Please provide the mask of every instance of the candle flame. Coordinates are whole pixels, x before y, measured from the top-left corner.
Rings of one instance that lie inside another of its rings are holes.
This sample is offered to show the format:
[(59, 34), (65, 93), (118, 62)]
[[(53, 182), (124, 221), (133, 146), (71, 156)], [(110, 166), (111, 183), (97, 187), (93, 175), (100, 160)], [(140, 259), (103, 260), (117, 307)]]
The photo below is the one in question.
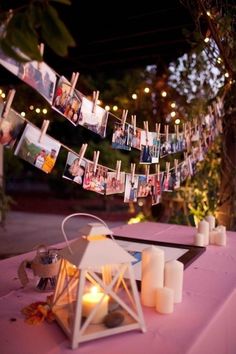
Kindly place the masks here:
[(95, 295), (96, 294), (98, 293), (98, 288), (95, 286), (94, 285), (91, 289), (91, 293)]

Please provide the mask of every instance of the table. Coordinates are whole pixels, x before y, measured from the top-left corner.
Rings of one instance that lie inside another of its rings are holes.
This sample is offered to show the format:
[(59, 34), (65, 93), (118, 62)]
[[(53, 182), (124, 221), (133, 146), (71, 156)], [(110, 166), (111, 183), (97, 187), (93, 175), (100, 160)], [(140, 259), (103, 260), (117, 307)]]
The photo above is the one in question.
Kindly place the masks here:
[[(183, 303), (175, 304), (174, 314), (166, 315), (161, 315), (151, 308), (143, 307), (144, 315), (148, 332), (134, 331), (80, 344), (79, 348), (73, 351), (70, 348), (68, 339), (56, 323), (49, 324), (45, 322), (36, 326), (31, 326), (25, 323), (20, 311), (25, 306), (35, 301), (46, 300), (46, 294), (37, 292), (33, 287), (22, 288), (17, 277), (17, 268), (23, 259), (32, 259), (34, 254), (26, 254), (1, 261), (0, 314), (0, 348), (2, 354), (54, 354), (58, 353), (105, 354), (142, 354), (146, 352), (150, 354), (236, 354), (236, 233), (227, 231), (227, 247), (222, 247), (210, 245), (202, 255), (184, 271)], [(115, 234), (132, 237), (187, 244), (192, 244), (195, 231), (194, 227), (146, 222), (141, 224), (123, 225), (113, 229)]]

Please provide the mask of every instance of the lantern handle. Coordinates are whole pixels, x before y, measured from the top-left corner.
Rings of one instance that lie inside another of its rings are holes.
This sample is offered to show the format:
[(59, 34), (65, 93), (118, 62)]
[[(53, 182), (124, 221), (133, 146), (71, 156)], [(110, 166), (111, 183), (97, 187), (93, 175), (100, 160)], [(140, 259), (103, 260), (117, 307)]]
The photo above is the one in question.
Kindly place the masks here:
[[(61, 230), (64, 237), (66, 243), (71, 253), (72, 253), (72, 251), (69, 244), (69, 241), (65, 232), (65, 231), (64, 227), (66, 222), (71, 218), (77, 216), (84, 216), (88, 217), (93, 218), (99, 221), (106, 227), (109, 229), (109, 228), (105, 221), (104, 221), (100, 218), (92, 214), (86, 213), (73, 213), (64, 218), (61, 225)], [(112, 234), (108, 235), (113, 239), (111, 240), (115, 240)]]

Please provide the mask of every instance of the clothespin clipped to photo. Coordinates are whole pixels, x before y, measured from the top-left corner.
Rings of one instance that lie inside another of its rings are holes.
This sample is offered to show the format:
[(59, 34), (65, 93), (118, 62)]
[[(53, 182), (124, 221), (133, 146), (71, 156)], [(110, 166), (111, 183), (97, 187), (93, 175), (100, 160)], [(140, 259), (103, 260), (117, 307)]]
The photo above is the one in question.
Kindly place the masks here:
[(82, 144), (81, 148), (79, 152), (79, 159), (78, 164), (80, 165), (85, 154), (88, 144)]
[(128, 113), (128, 110), (123, 110), (122, 112), (121, 123), (123, 127), (124, 130), (125, 126), (125, 125)]
[(146, 180), (148, 180), (150, 171), (150, 165), (145, 165), (145, 171), (146, 169), (145, 173), (146, 177)]
[(131, 183), (135, 182), (134, 181), (135, 171), (136, 164), (135, 163), (131, 163)]
[(165, 133), (165, 139), (168, 143), (169, 131), (169, 125), (165, 125), (164, 127)]
[(100, 153), (100, 151), (94, 151), (93, 162), (93, 170), (94, 174), (96, 173), (98, 161)]
[[(44, 43), (39, 43), (41, 44), (37, 47), (39, 47), (39, 51), (42, 58), (43, 58), (44, 52)], [(43, 61), (38, 61), (38, 70), (41, 70), (42, 62)]]
[(179, 139), (179, 125), (178, 124), (174, 124), (176, 125), (174, 126), (177, 140)]
[(160, 164), (155, 164), (155, 169), (157, 176), (159, 182), (160, 180)]
[(148, 125), (148, 121), (144, 121), (143, 123), (144, 125), (144, 129), (146, 133), (146, 140), (148, 140), (148, 134), (149, 130)]
[(99, 91), (93, 91), (93, 104), (92, 113), (96, 113), (96, 109), (97, 103), (99, 96)]
[(174, 167), (175, 173), (177, 176), (178, 164), (178, 159), (174, 159)]
[(167, 179), (169, 177), (170, 171), (170, 162), (166, 162), (166, 173)]
[(16, 90), (14, 89), (10, 89), (12, 90), (9, 90), (6, 101), (4, 105), (3, 111), (2, 114), (2, 118), (6, 118), (8, 116), (11, 105), (13, 101)]
[(69, 96), (72, 96), (75, 89), (75, 87), (77, 83), (79, 76), (79, 72), (74, 72), (72, 73), (71, 82), (71, 86), (69, 92)]
[(156, 123), (156, 130), (157, 136), (157, 140), (160, 140), (160, 130), (161, 124), (160, 123)]
[(136, 129), (136, 115), (131, 115), (131, 124), (133, 127), (133, 131), (135, 135)]
[(203, 137), (204, 145), (207, 146), (207, 141), (206, 138), (207, 140), (206, 134), (205, 130), (204, 132), (203, 130)]
[(116, 180), (119, 181), (120, 179), (120, 174), (121, 164), (121, 160), (117, 160), (116, 165)]
[(50, 121), (48, 120), (43, 120), (43, 121), (40, 134), (38, 141), (40, 143), (41, 143), (43, 138), (45, 135), (49, 125)]

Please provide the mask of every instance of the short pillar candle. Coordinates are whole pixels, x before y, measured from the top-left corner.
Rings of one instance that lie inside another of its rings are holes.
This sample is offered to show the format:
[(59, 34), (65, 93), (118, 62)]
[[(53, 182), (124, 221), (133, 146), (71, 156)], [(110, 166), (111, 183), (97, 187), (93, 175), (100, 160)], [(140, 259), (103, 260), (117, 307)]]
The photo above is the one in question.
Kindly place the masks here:
[(161, 288), (157, 288), (156, 291), (156, 311), (163, 314), (169, 314), (173, 312), (174, 308), (174, 293), (173, 289), (165, 287)]
[(183, 279), (183, 272), (184, 268), (182, 262), (175, 260), (171, 260), (173, 261), (166, 262), (164, 270), (164, 286), (173, 289), (174, 293), (174, 302), (179, 304), (182, 300)]
[(156, 294), (156, 288), (163, 287), (164, 279), (164, 251), (158, 247), (152, 246), (143, 250), (142, 255), (142, 262), (141, 266), (142, 270), (141, 285), (141, 301), (144, 306), (155, 307), (156, 301), (155, 296), (156, 298), (155, 292)]
[(203, 220), (199, 222), (198, 227), (198, 233), (200, 233), (204, 234), (204, 244), (205, 246), (209, 244), (209, 222), (205, 220)]
[(197, 233), (194, 237), (194, 245), (199, 246), (204, 246), (205, 242), (205, 238), (204, 234), (200, 233)]

